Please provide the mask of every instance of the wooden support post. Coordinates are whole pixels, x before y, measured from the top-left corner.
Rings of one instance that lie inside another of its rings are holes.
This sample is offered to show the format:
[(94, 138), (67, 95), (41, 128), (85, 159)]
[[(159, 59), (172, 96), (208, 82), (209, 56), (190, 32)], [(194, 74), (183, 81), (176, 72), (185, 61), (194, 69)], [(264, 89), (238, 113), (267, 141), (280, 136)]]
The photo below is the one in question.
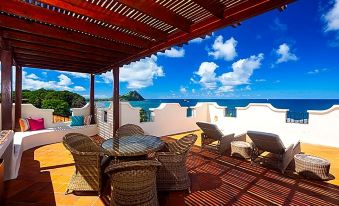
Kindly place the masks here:
[(114, 84), (113, 89), (113, 135), (115, 135), (115, 133), (119, 127), (120, 125), (120, 113), (119, 96), (119, 68), (114, 68), (113, 71), (113, 80)]
[(21, 114), (22, 96), (22, 67), (20, 66), (16, 66), (16, 72), (15, 79), (16, 77), (15, 88), (15, 124), (15, 131), (20, 131), (19, 119), (21, 118)]
[(10, 49), (4, 44), (7, 42), (2, 42), (1, 59), (1, 94), (2, 92), (1, 101), (1, 106), (2, 130), (12, 130), (13, 126), (12, 121), (12, 53)]
[(91, 120), (91, 124), (95, 124), (95, 118), (94, 113), (95, 107), (94, 98), (95, 100), (94, 95), (94, 88), (95, 80), (95, 76), (96, 75), (92, 74), (90, 76), (90, 110)]

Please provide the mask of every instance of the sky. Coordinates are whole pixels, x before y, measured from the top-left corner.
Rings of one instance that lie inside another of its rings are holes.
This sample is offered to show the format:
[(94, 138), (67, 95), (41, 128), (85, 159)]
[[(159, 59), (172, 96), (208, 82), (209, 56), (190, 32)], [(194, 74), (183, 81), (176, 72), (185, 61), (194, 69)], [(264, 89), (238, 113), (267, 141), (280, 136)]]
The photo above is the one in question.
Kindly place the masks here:
[[(311, 98), (317, 99), (326, 98), (339, 98), (339, 0), (301, 0), (288, 5), (287, 9), (282, 12), (275, 10), (242, 22), (237, 28), (229, 27), (214, 32), (209, 36), (193, 40), (181, 48), (175, 47), (163, 53), (156, 54), (121, 68), (120, 75), (120, 93), (124, 94), (132, 90), (136, 90), (146, 98), (190, 98), (199, 99), (206, 98), (210, 99), (237, 98), (247, 99), (286, 98), (296, 99)], [(89, 76), (85, 74), (52, 71), (33, 68), (24, 68), (23, 89), (36, 89), (41, 88), (74, 91), (88, 98), (89, 95)], [(112, 97), (112, 72), (96, 76), (95, 91), (97, 98)]]

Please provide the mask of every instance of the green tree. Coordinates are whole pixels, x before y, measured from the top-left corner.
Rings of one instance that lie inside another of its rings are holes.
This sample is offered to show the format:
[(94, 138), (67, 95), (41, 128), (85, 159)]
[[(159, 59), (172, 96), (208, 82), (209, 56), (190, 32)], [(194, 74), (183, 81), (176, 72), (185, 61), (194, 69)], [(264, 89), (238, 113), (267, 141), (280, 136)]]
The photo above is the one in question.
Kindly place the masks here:
[(54, 114), (66, 117), (71, 115), (70, 108), (69, 104), (65, 101), (58, 99), (47, 99), (42, 102), (42, 108), (45, 109), (54, 109)]

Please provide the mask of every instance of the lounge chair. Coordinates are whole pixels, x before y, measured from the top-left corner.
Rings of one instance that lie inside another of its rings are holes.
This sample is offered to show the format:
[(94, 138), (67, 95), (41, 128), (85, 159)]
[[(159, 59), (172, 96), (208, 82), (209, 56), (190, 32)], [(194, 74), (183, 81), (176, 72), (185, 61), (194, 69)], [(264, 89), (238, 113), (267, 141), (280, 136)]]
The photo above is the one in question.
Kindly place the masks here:
[(111, 178), (111, 186), (112, 190), (111, 197), (111, 206), (122, 205), (129, 205), (158, 206), (157, 192), (156, 187), (156, 173), (157, 169), (160, 165), (159, 161), (151, 160), (143, 160), (139, 161), (132, 161), (116, 163), (111, 163), (105, 170), (106, 173), (110, 174)]
[(283, 174), (290, 163), (293, 159), (295, 154), (297, 154), (301, 152), (299, 139), (292, 139), (277, 135), (272, 133), (268, 133), (256, 131), (248, 131), (247, 134), (252, 141), (254, 145), (254, 149), (251, 159), (254, 162), (264, 151), (274, 154), (275, 158), (273, 159), (277, 160), (277, 167)]
[(118, 130), (116, 132), (116, 137), (130, 136), (133, 135), (144, 135), (144, 130), (140, 127), (138, 125), (130, 124), (126, 124), (118, 128)]
[(203, 132), (201, 135), (202, 147), (204, 149), (210, 149), (215, 150), (221, 154), (223, 154), (228, 150), (230, 149), (231, 143), (231, 142), (235, 140), (235, 134), (233, 133), (224, 135), (221, 130), (214, 124), (203, 122), (197, 122), (196, 124), (198, 125)]
[(194, 144), (197, 138), (197, 135), (192, 134), (184, 136), (180, 139), (173, 142), (166, 143), (165, 152), (156, 152), (156, 159), (163, 165), (159, 167), (157, 174), (157, 186), (158, 190), (186, 190), (190, 191), (191, 182), (188, 175), (186, 167), (186, 163), (187, 155), (189, 151)]
[(67, 194), (73, 191), (96, 191), (99, 195), (101, 194), (102, 176), (102, 170), (101, 168), (103, 155), (99, 147), (87, 136), (82, 134), (76, 133), (71, 133), (64, 136), (63, 141), (64, 146), (70, 151), (74, 159), (75, 165), (76, 170), (71, 179), (67, 189), (66, 194)]

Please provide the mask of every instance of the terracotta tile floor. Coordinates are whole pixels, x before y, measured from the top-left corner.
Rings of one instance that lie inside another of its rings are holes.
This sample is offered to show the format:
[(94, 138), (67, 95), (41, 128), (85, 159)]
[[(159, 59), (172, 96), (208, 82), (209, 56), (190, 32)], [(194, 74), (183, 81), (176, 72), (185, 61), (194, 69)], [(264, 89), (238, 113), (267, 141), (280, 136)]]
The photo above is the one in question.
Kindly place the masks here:
[[(283, 176), (273, 170), (268, 169), (260, 166), (253, 166), (248, 162), (243, 160), (230, 157), (226, 155), (222, 156), (206, 151), (201, 151), (199, 147), (194, 147), (189, 156), (187, 165), (192, 183), (192, 193), (190, 194), (184, 191), (176, 192), (165, 192), (159, 193), (159, 202), (161, 206), (200, 205), (339, 205), (339, 187), (335, 185), (324, 182), (306, 180), (292, 174), (288, 174)], [(74, 166), (73, 159), (70, 153), (65, 149), (61, 143), (57, 143), (32, 149), (24, 152), (18, 179), (5, 182), (5, 205), (11, 206), (40, 205), (82, 205), (86, 206), (97, 205), (109, 205), (109, 187), (107, 187), (101, 198), (97, 197), (95, 193), (83, 193), (76, 195), (72, 194), (64, 195), (67, 185), (74, 170)]]

